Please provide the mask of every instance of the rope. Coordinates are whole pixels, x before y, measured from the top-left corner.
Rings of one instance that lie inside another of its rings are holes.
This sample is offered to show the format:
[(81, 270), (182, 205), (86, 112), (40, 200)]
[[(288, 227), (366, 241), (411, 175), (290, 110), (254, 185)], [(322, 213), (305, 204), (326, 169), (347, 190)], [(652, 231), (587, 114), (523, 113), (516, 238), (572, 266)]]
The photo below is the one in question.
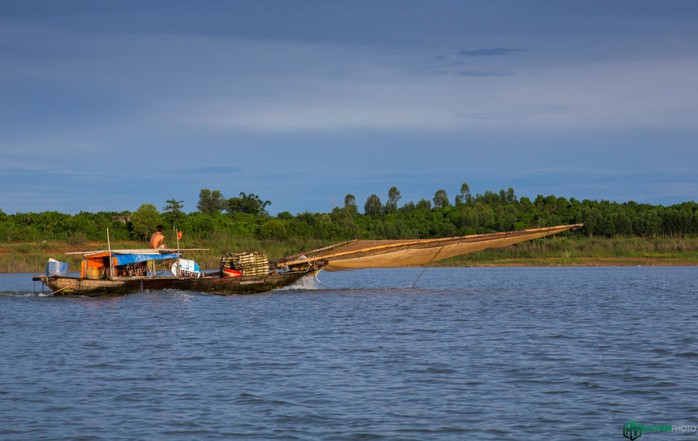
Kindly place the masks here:
[(423, 269), (412, 285), (411, 287), (413, 290), (416, 286), (416, 285), (421, 278), (425, 272), (428, 267), (434, 262), (436, 258), (444, 248), (445, 244), (441, 246), (428, 263)]
[(66, 289), (65, 287), (63, 288), (61, 288), (46, 295), (48, 296), (52, 296), (57, 294)]

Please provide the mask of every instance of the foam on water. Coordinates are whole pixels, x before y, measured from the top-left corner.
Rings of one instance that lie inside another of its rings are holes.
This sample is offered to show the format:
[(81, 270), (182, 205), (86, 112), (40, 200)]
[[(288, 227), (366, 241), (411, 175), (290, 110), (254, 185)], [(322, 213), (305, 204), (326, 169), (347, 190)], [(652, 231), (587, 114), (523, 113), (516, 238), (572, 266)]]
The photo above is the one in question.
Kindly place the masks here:
[(317, 290), (320, 282), (317, 274), (316, 275), (303, 277), (292, 284), (282, 288), (277, 289), (279, 290)]

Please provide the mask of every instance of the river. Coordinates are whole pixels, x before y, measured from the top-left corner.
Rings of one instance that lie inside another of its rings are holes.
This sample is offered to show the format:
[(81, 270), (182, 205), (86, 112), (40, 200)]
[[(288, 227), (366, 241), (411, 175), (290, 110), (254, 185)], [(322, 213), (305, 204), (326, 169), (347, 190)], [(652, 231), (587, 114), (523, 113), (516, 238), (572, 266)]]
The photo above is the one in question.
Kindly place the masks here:
[(249, 296), (213, 296), (190, 292), (162, 291), (106, 299), (46, 297), (34, 294), (31, 274), (0, 274), (0, 440), (275, 440), (383, 440), (623, 439), (623, 426), (630, 421), (645, 425), (674, 425), (674, 433), (652, 433), (651, 439), (697, 439), (698, 411), (698, 267), (605, 267), (599, 268), (446, 268), (370, 270), (341, 273), (324, 273), (290, 289)]

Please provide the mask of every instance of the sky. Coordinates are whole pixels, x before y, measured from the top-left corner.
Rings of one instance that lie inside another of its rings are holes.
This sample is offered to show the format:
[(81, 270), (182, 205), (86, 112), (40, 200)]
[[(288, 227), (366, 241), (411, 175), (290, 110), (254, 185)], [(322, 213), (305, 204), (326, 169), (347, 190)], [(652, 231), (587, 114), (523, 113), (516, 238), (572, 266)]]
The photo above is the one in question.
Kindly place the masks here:
[(695, 200), (698, 194), (698, 2), (691, 0), (429, 0), (232, 0), (122, 0), (25, 0), (0, 2), (0, 208), (4, 213), (55, 211), (63, 212), (134, 211), (145, 202), (163, 210), (167, 200), (181, 201), (185, 212), (195, 211), (201, 189), (219, 190), (227, 198), (252, 193), (270, 202), (269, 213), (330, 212), (352, 193), (360, 209), (372, 193), (386, 202), (389, 188), (398, 187), (402, 203), (432, 198), (442, 188), (453, 199), (465, 182), (474, 194), (514, 187), (517, 196), (555, 195), (559, 197), (666, 205)]

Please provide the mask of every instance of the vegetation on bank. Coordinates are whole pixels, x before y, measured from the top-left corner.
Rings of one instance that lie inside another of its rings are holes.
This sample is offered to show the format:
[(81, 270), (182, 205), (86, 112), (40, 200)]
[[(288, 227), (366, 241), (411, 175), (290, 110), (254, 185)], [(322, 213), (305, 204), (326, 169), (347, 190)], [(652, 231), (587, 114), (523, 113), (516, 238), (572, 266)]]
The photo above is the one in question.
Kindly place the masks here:
[(570, 199), (540, 195), (533, 200), (526, 197), (517, 197), (513, 189), (472, 195), (467, 184), (463, 184), (459, 193), (451, 200), (445, 190), (438, 190), (432, 199), (400, 204), (401, 196), (397, 187), (390, 188), (384, 203), (376, 193), (368, 197), (360, 211), (354, 195), (346, 195), (343, 206), (326, 213), (281, 213), (272, 217), (266, 210), (271, 203), (254, 194), (240, 193), (237, 197), (226, 198), (217, 190), (201, 189), (196, 211), (185, 214), (181, 200), (166, 200), (162, 212), (153, 204), (143, 204), (134, 212), (119, 213), (111, 212), (65, 214), (53, 211), (49, 212), (6, 214), (0, 210), (0, 272), (35, 272), (41, 269), (47, 257), (62, 258), (63, 252), (106, 248), (107, 228), (114, 248), (142, 248), (157, 224), (166, 225), (165, 231), (169, 247), (175, 247), (175, 230), (183, 231), (181, 248), (210, 248), (210, 252), (195, 257), (206, 268), (216, 268), (217, 257), (231, 250), (263, 250), (275, 258), (354, 238), (373, 239), (432, 238), (513, 230), (584, 222), (584, 228), (553, 238), (529, 242), (505, 249), (487, 251), (450, 260), (446, 264), (456, 265), (515, 264), (589, 264), (593, 261), (613, 263), (625, 259), (625, 263), (652, 264), (698, 264), (698, 203), (690, 202), (669, 206)]

